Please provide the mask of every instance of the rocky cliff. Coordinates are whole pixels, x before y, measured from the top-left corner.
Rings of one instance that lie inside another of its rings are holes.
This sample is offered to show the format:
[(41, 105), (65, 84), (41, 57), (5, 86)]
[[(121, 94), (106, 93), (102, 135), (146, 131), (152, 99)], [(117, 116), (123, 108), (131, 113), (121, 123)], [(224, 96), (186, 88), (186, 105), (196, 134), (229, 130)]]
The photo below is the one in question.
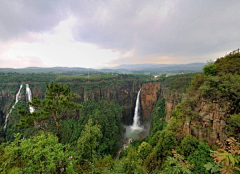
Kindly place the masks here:
[(202, 100), (197, 103), (197, 108), (196, 106), (195, 111), (199, 116), (200, 117), (193, 119), (186, 119), (184, 123), (183, 128), (184, 135), (192, 134), (200, 140), (206, 140), (208, 143), (213, 145), (217, 143), (218, 141), (223, 142), (225, 141), (227, 137), (225, 131), (226, 123), (226, 119), (230, 116), (229, 112), (231, 108), (230, 104), (226, 103), (224, 104), (217, 101), (212, 102), (208, 100)]
[[(134, 110), (137, 94), (142, 85), (142, 82), (135, 80), (124, 80), (116, 83), (109, 81), (105, 82), (83, 83), (74, 83), (72, 82), (64, 84), (70, 86), (73, 92), (77, 94), (77, 102), (81, 103), (82, 102), (90, 100), (94, 100), (96, 101), (103, 100), (112, 101), (120, 104), (123, 108), (123, 116), (122, 120), (125, 125), (132, 125), (132, 119), (134, 114)], [(1, 105), (0, 107), (1, 125), (3, 125), (4, 120), (12, 105), (15, 101), (15, 96), (19, 88), (20, 84), (7, 84), (1, 87), (0, 100)], [(32, 92), (32, 95), (38, 98), (44, 98), (45, 92), (46, 90), (45, 83), (33, 83), (29, 82), (30, 87)], [(21, 93), (20, 99), (23, 103), (22, 104), (26, 103), (25, 89), (25, 85), (24, 83)], [(14, 108), (17, 109), (17, 107)], [(9, 118), (10, 119), (11, 115)]]
[(143, 122), (151, 120), (151, 116), (152, 110), (157, 101), (158, 98), (160, 94), (161, 88), (161, 83), (159, 82), (148, 82), (150, 83), (143, 84), (141, 93), (141, 97), (142, 113), (142, 120)]
[[(125, 125), (131, 125), (133, 121), (134, 110), (136, 98), (138, 92), (141, 87), (141, 82), (139, 81), (124, 81), (124, 82), (116, 84), (112, 83), (97, 83), (77, 84), (70, 84), (70, 86), (73, 90), (73, 92), (77, 94), (77, 100), (78, 102), (82, 102), (86, 101), (93, 100), (97, 101), (102, 100), (112, 101), (118, 103), (122, 106), (123, 106), (123, 116), (122, 120)], [(75, 85), (75, 87), (71, 86)]]

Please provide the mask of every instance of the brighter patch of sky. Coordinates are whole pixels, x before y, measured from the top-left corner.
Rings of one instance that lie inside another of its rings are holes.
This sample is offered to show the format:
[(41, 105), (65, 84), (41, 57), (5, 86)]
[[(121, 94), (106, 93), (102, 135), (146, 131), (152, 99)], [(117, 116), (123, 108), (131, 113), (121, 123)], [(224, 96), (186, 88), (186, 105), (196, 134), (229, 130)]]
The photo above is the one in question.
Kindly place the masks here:
[[(34, 42), (27, 42), (21, 41), (25, 39), (22, 39), (10, 42), (4, 49), (1, 57), (4, 57), (5, 65), (1, 64), (1, 67), (6, 67), (6, 65), (13, 67), (20, 68), (28, 66), (44, 66), (51, 67), (55, 66), (74, 67), (81, 67), (94, 68), (107, 65), (107, 62), (117, 59), (121, 57), (125, 57), (123, 53), (117, 50), (106, 49), (100, 48), (96, 45), (88, 43), (84, 43), (74, 40), (72, 36), (72, 27), (76, 24), (76, 19), (73, 17), (69, 17), (66, 21), (61, 21), (57, 27), (50, 31), (42, 33), (36, 33), (31, 35), (34, 36)], [(43, 63), (40, 65), (35, 62), (31, 62), (33, 58), (37, 59)], [(25, 63), (20, 65), (18, 59), (22, 59)]]

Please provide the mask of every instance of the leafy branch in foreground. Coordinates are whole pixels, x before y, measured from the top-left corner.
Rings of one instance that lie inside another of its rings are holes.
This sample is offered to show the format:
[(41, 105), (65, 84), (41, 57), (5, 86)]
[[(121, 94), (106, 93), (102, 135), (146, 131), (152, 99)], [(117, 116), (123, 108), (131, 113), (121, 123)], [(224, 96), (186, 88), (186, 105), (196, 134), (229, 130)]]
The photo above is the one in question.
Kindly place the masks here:
[(216, 150), (212, 156), (214, 159), (215, 164), (213, 164), (209, 163), (204, 166), (207, 170), (211, 170), (211, 174), (220, 170), (222, 174), (232, 174), (238, 172), (236, 171), (240, 171), (239, 165), (240, 159), (240, 143), (238, 143), (234, 138), (230, 138), (226, 140), (226, 145), (219, 143), (220, 144), (220, 148)]

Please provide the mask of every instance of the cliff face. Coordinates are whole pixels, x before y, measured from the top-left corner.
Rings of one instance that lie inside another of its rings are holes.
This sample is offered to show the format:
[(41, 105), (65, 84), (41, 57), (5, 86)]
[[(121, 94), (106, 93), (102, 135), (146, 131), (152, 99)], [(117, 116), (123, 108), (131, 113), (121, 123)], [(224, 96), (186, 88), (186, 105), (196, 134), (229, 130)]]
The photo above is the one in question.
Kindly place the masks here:
[[(223, 105), (229, 107), (222, 107), (223, 103), (220, 103), (217, 101), (212, 102), (208, 100), (203, 100), (203, 99), (199, 101), (198, 101), (194, 111), (198, 116), (198, 118), (190, 118), (186, 115), (184, 115), (184, 121), (182, 129), (185, 136), (189, 134), (190, 134), (198, 138), (199, 140), (204, 139), (208, 141), (208, 143), (213, 145), (217, 143), (217, 141), (223, 142), (225, 141), (227, 137), (225, 133), (226, 122), (226, 118), (229, 116), (230, 108), (231, 110), (230, 104), (226, 103)], [(172, 92), (165, 88), (165, 89), (162, 90), (162, 94), (165, 99), (165, 121), (169, 123), (171, 116), (171, 112), (175, 109), (176, 105), (180, 103), (184, 96), (184, 94), (182, 93)]]
[(141, 96), (142, 112), (142, 120), (143, 122), (151, 120), (151, 115), (154, 104), (155, 105), (160, 94), (161, 89), (161, 85), (160, 82), (151, 82), (149, 83), (143, 84), (141, 92)]
[(209, 101), (205, 100), (201, 100), (203, 101), (199, 101), (195, 110), (199, 115), (199, 119), (187, 120), (184, 122), (183, 131), (185, 135), (191, 134), (197, 137), (199, 140), (204, 139), (208, 141), (208, 143), (213, 145), (217, 143), (217, 141), (223, 142), (225, 141), (227, 137), (225, 133), (226, 119), (229, 115), (230, 108), (230, 104), (224, 105), (228, 107), (222, 107), (220, 103), (216, 101), (214, 102)]
[[(134, 110), (136, 98), (138, 92), (141, 87), (141, 81), (136, 81), (130, 80), (132, 81), (126, 81), (120, 82), (116, 84), (112, 83), (100, 83), (102, 82), (96, 83), (74, 83), (64, 84), (70, 86), (73, 92), (77, 94), (77, 102), (82, 102), (92, 100), (98, 101), (101, 100), (114, 101), (112, 102), (119, 103), (123, 108), (123, 116), (122, 120), (125, 125), (132, 125), (132, 118), (134, 114)], [(0, 120), (3, 125), (6, 115), (9, 111), (11, 106), (15, 101), (15, 97), (20, 85), (16, 84), (9, 86), (11, 84), (7, 84), (3, 87), (1, 87), (0, 100), (1, 105), (0, 106)], [(32, 96), (43, 99), (46, 91), (45, 83), (33, 83), (29, 82), (29, 85), (32, 92)], [(24, 84), (21, 92), (20, 101), (26, 102), (26, 98), (25, 93), (26, 89)], [(8, 118), (11, 119), (11, 116)], [(17, 109), (17, 107), (14, 108)]]
[(166, 88), (162, 94), (165, 99), (165, 113), (166, 113), (165, 117), (165, 121), (168, 122), (169, 122), (171, 117), (171, 113), (174, 109), (176, 106), (176, 105), (180, 103), (183, 97), (183, 94), (182, 93), (172, 92), (167, 93), (166, 90)]
[(86, 101), (93, 100), (97, 101), (102, 100), (112, 101), (118, 103), (122, 106), (124, 106), (123, 112), (123, 116), (122, 120), (125, 125), (131, 125), (133, 121), (134, 110), (136, 98), (138, 92), (141, 87), (141, 83), (136, 81), (126, 81), (128, 82), (118, 85), (120, 84), (109, 84), (111, 85), (106, 84), (102, 85), (98, 84), (91, 86), (91, 84), (79, 84), (77, 88), (72, 91), (77, 94), (77, 100), (78, 102), (82, 102)]

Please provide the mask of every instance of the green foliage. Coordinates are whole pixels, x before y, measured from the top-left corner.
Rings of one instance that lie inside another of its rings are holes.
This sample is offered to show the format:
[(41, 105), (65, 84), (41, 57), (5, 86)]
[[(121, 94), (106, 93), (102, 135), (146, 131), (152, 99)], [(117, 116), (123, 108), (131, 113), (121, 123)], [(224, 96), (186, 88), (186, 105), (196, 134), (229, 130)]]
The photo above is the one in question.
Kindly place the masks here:
[(156, 80), (160, 82), (164, 82), (167, 77), (167, 75), (168, 74), (164, 73), (160, 75), (159, 75)]
[(74, 173), (73, 166), (75, 162), (72, 156), (72, 154), (69, 150), (69, 146), (65, 146), (59, 143), (58, 142), (58, 138), (50, 134), (44, 134), (28, 139), (20, 139), (20, 135), (18, 133), (15, 140), (12, 143), (3, 145), (3, 148), (1, 153), (0, 162), (0, 172), (3, 173), (45, 173), (60, 173), (62, 170), (62, 173)]
[(157, 157), (157, 158), (162, 160), (163, 158), (172, 154), (171, 150), (177, 145), (177, 142), (175, 134), (171, 131), (163, 130), (161, 133), (159, 140), (155, 148), (156, 153)]
[(81, 117), (80, 120), (84, 123), (91, 117), (94, 124), (98, 124), (101, 128), (101, 132), (103, 136), (103, 137), (100, 142), (100, 145), (97, 150), (99, 154), (104, 155), (109, 154), (114, 155), (117, 149), (117, 146), (122, 134), (122, 120), (121, 122), (122, 114), (122, 110), (120, 106), (121, 105), (115, 104), (112, 102), (108, 103), (107, 101), (101, 101), (95, 102), (97, 101), (87, 101), (81, 104), (84, 106), (80, 112)]
[(239, 173), (240, 171), (239, 164), (240, 166), (240, 143), (238, 142), (233, 138), (228, 138), (225, 145), (221, 143), (220, 144), (220, 148), (216, 150), (212, 156), (213, 156), (215, 164), (213, 164), (213, 168), (214, 167), (219, 165), (221, 169), (220, 170), (222, 174), (229, 173), (227, 174)]
[(182, 129), (183, 124), (183, 120), (181, 119), (179, 119), (175, 117), (171, 117), (171, 118), (165, 130), (174, 132), (177, 139), (180, 140), (184, 137)]
[(134, 148), (130, 147), (128, 147), (129, 149), (128, 148), (128, 153), (127, 157), (122, 158), (118, 167), (118, 172), (116, 173), (136, 174), (134, 173), (142, 174), (146, 173), (144, 168), (141, 165), (141, 163), (139, 159), (138, 160), (138, 155), (136, 150)]
[(96, 158), (98, 155), (96, 151), (96, 150), (100, 143), (99, 143), (102, 136), (101, 131), (99, 125), (94, 125), (92, 119), (89, 119), (87, 124), (85, 125), (85, 129), (83, 130), (79, 139), (78, 140), (77, 144), (77, 148), (79, 159), (80, 160), (86, 160), (92, 162), (93, 162), (94, 158)]
[(198, 91), (198, 89), (204, 82), (204, 75), (199, 73), (196, 73), (190, 84), (189, 88), (188, 89), (188, 94), (192, 96), (196, 95), (196, 91)]
[(161, 131), (160, 130), (158, 131), (154, 134), (151, 134), (151, 135), (148, 140), (148, 143), (153, 146), (157, 146), (155, 145), (157, 144), (161, 134)]
[(213, 158), (210, 155), (210, 149), (208, 145), (203, 142), (200, 142), (198, 146), (193, 153), (190, 154), (187, 159), (189, 163), (194, 165), (194, 168), (190, 170), (194, 173), (199, 174), (205, 174), (209, 173), (209, 172), (205, 170), (204, 165), (208, 163), (209, 162), (213, 162)]
[(61, 142), (64, 144), (68, 144), (68, 143), (74, 146), (77, 144), (77, 141), (80, 136), (81, 132), (84, 128), (84, 124), (81, 121), (70, 118), (65, 119), (67, 120), (60, 120), (60, 126)]
[(181, 148), (183, 152), (184, 156), (188, 157), (186, 156), (188, 156), (195, 151), (195, 150), (198, 146), (199, 143), (197, 139), (195, 139), (197, 138), (191, 135), (187, 135), (186, 138), (185, 136), (181, 143)]
[(157, 102), (157, 103), (153, 109), (152, 114), (152, 122), (151, 135), (155, 134), (158, 130), (163, 130), (165, 126), (166, 128), (166, 123), (164, 119), (165, 115), (165, 99), (162, 97), (160, 97)]
[(177, 158), (176, 157), (172, 157), (168, 156), (167, 159), (163, 165), (163, 171), (159, 173), (164, 174), (183, 174), (181, 173), (187, 174), (191, 174), (191, 172), (185, 164), (184, 166), (184, 158), (182, 156)]
[(75, 109), (80, 109), (81, 105), (74, 102), (75, 98), (76, 100), (76, 95), (72, 93), (69, 87), (68, 86), (64, 87), (63, 85), (56, 83), (52, 82), (50, 85), (46, 84), (47, 90), (45, 98), (46, 99), (38, 99), (34, 97), (32, 102), (27, 105), (29, 105), (33, 106), (36, 110), (32, 113), (27, 112), (29, 111), (19, 109), (19, 113), (22, 115), (19, 125), (22, 128), (36, 126), (34, 127), (39, 127), (43, 129), (44, 126), (47, 127), (49, 123), (54, 122), (55, 126), (56, 134), (59, 139), (60, 142), (61, 140), (60, 129), (60, 121), (62, 118), (67, 116), (72, 111)]
[(205, 80), (204, 84), (199, 88), (201, 91), (203, 97), (208, 99), (222, 101), (226, 101), (231, 103), (233, 107), (232, 113), (233, 112), (239, 112), (240, 110), (240, 103), (239, 105), (240, 99), (240, 76), (236, 74), (225, 74), (227, 75), (217, 76), (210, 76), (207, 78)]
[[(97, 174), (98, 173), (107, 174), (118, 173), (116, 165), (116, 163), (112, 158), (110, 155), (105, 155), (103, 159), (98, 159), (100, 160), (95, 161), (94, 167)], [(92, 173), (94, 173), (93, 171), (92, 169)]]
[(172, 76), (168, 76), (164, 81), (164, 85), (167, 89), (171, 91), (175, 91), (179, 93), (185, 93), (187, 89), (188, 88), (190, 83), (194, 76), (195, 75), (190, 73), (188, 74), (180, 74)]
[(203, 74), (206, 76), (212, 76), (216, 75), (216, 66), (212, 61), (207, 64), (209, 65), (205, 65), (203, 69)]
[(209, 173), (219, 173), (221, 168), (219, 164), (215, 164), (209, 162), (203, 166), (205, 167), (207, 171), (205, 171), (206, 174), (208, 170), (209, 172), (207, 173), (211, 172)]
[[(1, 73), (0, 75), (1, 83), (20, 82), (18, 83), (25, 82), (42, 82), (44, 83), (53, 81), (56, 77), (56, 75), (44, 73), (30, 73), (26, 74), (16, 73), (10, 72), (12, 73)], [(46, 77), (47, 75), (47, 79)]]
[(120, 81), (125, 80), (123, 81), (130, 80), (135, 80), (148, 81), (152, 79), (152, 76), (141, 74), (125, 74), (111, 73), (93, 72), (89, 72), (91, 73), (73, 74), (62, 74), (57, 76), (55, 81), (58, 82), (67, 82), (71, 81), (78, 82), (90, 82), (88, 83), (95, 82), (101, 82), (105, 81), (109, 82), (114, 81)]
[(240, 142), (240, 112), (239, 114), (235, 114), (230, 116), (227, 120), (227, 123), (226, 128), (227, 132), (226, 133), (228, 137), (232, 137), (236, 138), (237, 141)]
[(152, 146), (146, 142), (142, 142), (140, 146), (138, 148), (138, 157), (143, 160), (149, 155), (152, 150)]
[(224, 57), (217, 59), (215, 63), (216, 67), (216, 71), (217, 75), (224, 74), (229, 74), (227, 73), (235, 74), (235, 73), (239, 75), (240, 75), (240, 54), (238, 53), (234, 54), (231, 54), (227, 55)]

